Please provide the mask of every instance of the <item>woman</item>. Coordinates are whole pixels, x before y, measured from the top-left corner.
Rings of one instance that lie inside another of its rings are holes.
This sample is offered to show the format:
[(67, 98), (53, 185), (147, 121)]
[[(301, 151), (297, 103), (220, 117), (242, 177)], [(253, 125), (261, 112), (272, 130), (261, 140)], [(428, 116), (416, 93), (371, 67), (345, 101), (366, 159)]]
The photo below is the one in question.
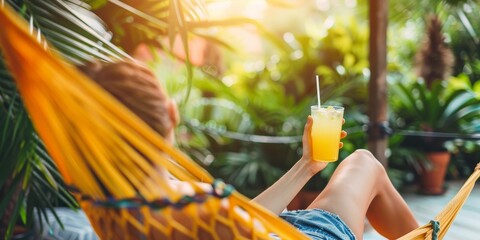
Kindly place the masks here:
[[(306, 123), (303, 136), (303, 157), (284, 175), (279, 180), (253, 200), (284, 219), (309, 236), (315, 239), (362, 239), (363, 235), (365, 218), (367, 218), (375, 229), (388, 239), (395, 239), (418, 227), (416, 220), (405, 202), (390, 181), (383, 166), (379, 163), (371, 153), (366, 150), (357, 150), (341, 162), (335, 171), (326, 187), (312, 203), (305, 210), (295, 211), (285, 211), (287, 205), (302, 188), (310, 178), (325, 168), (328, 163), (312, 161), (311, 146), (309, 135), (312, 127), (312, 119), (309, 115)], [(178, 111), (173, 100), (169, 99), (165, 92), (158, 83), (153, 73), (146, 68), (132, 62), (120, 62), (111, 64), (92, 63), (80, 68), (84, 73), (104, 88), (170, 142), (174, 143), (174, 130), (179, 121)], [(171, 185), (185, 194), (192, 194), (193, 190), (189, 184), (171, 179)], [(226, 226), (216, 232), (224, 239), (231, 239)], [(187, 221), (186, 216), (178, 216), (178, 222)], [(182, 235), (178, 232), (176, 239), (182, 239)], [(343, 132), (341, 137), (345, 137), (347, 133)]]

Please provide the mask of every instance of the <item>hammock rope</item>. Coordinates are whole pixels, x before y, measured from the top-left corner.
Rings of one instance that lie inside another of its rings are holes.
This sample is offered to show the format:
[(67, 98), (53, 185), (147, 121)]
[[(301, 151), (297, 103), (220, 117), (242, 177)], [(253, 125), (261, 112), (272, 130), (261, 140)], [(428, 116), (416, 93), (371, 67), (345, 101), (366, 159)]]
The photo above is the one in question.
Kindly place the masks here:
[(212, 184), (212, 191), (204, 194), (196, 194), (192, 196), (184, 195), (176, 202), (172, 202), (170, 199), (166, 198), (149, 201), (143, 198), (139, 197), (134, 198), (118, 199), (96, 200), (90, 196), (82, 194), (74, 187), (69, 187), (69, 191), (75, 194), (83, 201), (91, 201), (94, 205), (106, 208), (117, 208), (115, 209), (126, 208), (130, 209), (139, 208), (145, 206), (151, 209), (155, 210), (159, 210), (168, 207), (172, 207), (176, 209), (181, 209), (186, 206), (193, 203), (202, 203), (206, 201), (210, 195), (220, 199), (227, 198), (232, 194), (235, 190), (233, 186), (229, 184), (225, 184), (222, 180), (216, 179)]
[[(215, 181), (210, 174), (177, 149), (167, 143), (152, 129), (100, 87), (85, 77), (53, 51), (45, 50), (28, 31), (28, 25), (8, 7), (0, 7), (0, 47), (28, 112), (39, 134), (67, 184), (78, 190), (75, 195), (100, 238), (105, 239), (220, 239), (220, 231), (227, 229), (232, 239), (269, 239), (272, 232), (284, 239), (309, 239), (292, 226), (221, 182)], [(432, 239), (438, 235), (438, 239), (442, 239), (480, 175), (480, 163), (455, 197), (433, 221), (406, 235), (400, 239)], [(165, 169), (175, 177), (189, 184), (196, 192), (187, 199), (175, 190), (159, 172), (159, 168)], [(198, 181), (213, 184), (213, 191), (207, 192), (198, 185)]]
[(480, 178), (480, 163), (478, 163), (475, 168), (474, 171), (461, 188), (458, 192), (443, 209), (432, 221), (412, 231), (399, 239), (399, 240), (422, 239), (433, 239), (434, 233), (438, 233), (438, 239), (443, 239), (458, 213), (463, 205), (466, 201), (469, 195), (473, 189), (476, 181)]

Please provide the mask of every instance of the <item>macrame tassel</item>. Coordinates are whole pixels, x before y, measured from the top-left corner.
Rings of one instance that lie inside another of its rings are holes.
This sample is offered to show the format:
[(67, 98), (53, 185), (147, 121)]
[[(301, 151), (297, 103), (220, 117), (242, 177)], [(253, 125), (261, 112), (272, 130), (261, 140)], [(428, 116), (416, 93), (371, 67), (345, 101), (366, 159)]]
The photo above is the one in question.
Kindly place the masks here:
[(438, 240), (438, 234), (440, 230), (440, 224), (439, 222), (435, 220), (431, 220), (430, 222), (432, 225), (432, 240)]

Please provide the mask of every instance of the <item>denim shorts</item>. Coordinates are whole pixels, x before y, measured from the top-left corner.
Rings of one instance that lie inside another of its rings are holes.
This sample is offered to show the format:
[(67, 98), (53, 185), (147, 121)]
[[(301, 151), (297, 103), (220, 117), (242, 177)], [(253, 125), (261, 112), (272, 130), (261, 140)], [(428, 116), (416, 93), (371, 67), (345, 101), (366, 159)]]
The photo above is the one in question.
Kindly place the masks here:
[(287, 211), (280, 214), (280, 217), (284, 219), (306, 235), (313, 239), (324, 240), (346, 240), (348, 239), (355, 240), (355, 236), (351, 230), (344, 221), (340, 219), (338, 215), (332, 213), (321, 209), (308, 209), (306, 210), (301, 210)]

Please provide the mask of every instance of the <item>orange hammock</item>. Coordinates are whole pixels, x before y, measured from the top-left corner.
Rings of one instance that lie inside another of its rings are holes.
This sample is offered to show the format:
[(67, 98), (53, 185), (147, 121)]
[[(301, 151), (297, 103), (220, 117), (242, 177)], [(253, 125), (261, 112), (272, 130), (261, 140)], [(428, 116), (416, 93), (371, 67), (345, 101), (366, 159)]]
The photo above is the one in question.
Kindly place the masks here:
[[(292, 226), (235, 191), (231, 192), (228, 186), (214, 181), (207, 172), (178, 150), (171, 146), (132, 113), (101, 88), (89, 80), (51, 51), (47, 51), (30, 35), (26, 23), (11, 10), (6, 7), (0, 10), (0, 48), (13, 75), (21, 96), (38, 132), (68, 185), (74, 186), (77, 198), (99, 236), (103, 239), (136, 239), (140, 238), (165, 239), (219, 239), (218, 234), (226, 228), (232, 239), (267, 239), (274, 233), (283, 239), (309, 239)], [(456, 196), (432, 222), (409, 233), (401, 239), (442, 239), (480, 175), (480, 164)], [(157, 174), (160, 166), (179, 179), (188, 182), (194, 187), (196, 194), (192, 196), (180, 196)], [(199, 181), (211, 183), (215, 190), (206, 193), (193, 183)]]

